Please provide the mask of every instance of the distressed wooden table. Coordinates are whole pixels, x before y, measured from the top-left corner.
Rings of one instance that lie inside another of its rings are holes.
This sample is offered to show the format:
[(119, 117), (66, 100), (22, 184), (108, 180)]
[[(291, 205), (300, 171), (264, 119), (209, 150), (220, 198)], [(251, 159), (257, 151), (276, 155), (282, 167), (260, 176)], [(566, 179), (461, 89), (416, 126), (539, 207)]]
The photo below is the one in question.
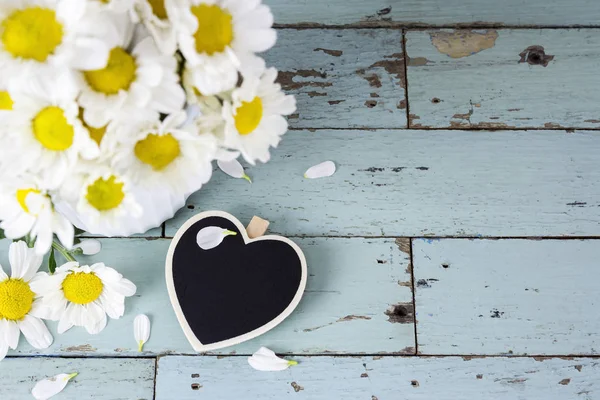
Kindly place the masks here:
[[(255, 184), (229, 178), (220, 173), (169, 222), (139, 238), (103, 239), (103, 251), (97, 256), (138, 284), (138, 294), (128, 301), (126, 317), (109, 323), (104, 333), (91, 337), (78, 328), (56, 337), (52, 347), (40, 353), (23, 342), (0, 366), (0, 399), (26, 399), (35, 380), (69, 370), (81, 373), (57, 399), (327, 399), (400, 400), (417, 399), (600, 400), (600, 290), (600, 130), (600, 4), (593, 0), (502, 1), (488, 0), (270, 0), (278, 23), (279, 43), (265, 57), (282, 72), (279, 79), (284, 88), (298, 97), (298, 113), (290, 117), (291, 129), (270, 164), (247, 169)], [(211, 354), (195, 355), (176, 321), (168, 301), (163, 270), (169, 239), (186, 219), (207, 208), (227, 210), (247, 223), (254, 214), (272, 221), (271, 232), (292, 237), (306, 252), (310, 275), (305, 296), (296, 312), (276, 329), (255, 340)], [(299, 361), (299, 365), (281, 373), (259, 373), (247, 366), (246, 357), (263, 345)], [(132, 334), (133, 317), (140, 312), (151, 316), (153, 333), (144, 353), (137, 353)], [(339, 167), (333, 178), (307, 182), (301, 176), (308, 167), (331, 158)], [(2, 243), (2, 262), (6, 262), (6, 243)]]

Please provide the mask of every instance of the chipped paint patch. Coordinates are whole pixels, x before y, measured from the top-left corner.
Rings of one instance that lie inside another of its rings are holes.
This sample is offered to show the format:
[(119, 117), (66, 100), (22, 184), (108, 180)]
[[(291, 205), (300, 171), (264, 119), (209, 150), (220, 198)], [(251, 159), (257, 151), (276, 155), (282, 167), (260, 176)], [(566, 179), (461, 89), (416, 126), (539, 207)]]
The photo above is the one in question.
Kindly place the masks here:
[(565, 385), (563, 386), (570, 385), (568, 384), (572, 381), (571, 380), (570, 378), (566, 378), (559, 381), (560, 386), (561, 385)]
[(303, 390), (305, 388), (295, 382), (291, 382), (291, 385), (295, 392), (299, 392)]
[(346, 101), (344, 100), (331, 100), (333, 101), (328, 101), (328, 104), (332, 105), (336, 105), (341, 103)]
[[(395, 243), (399, 250), (404, 253), (410, 256), (411, 248), (410, 238), (396, 238)], [(399, 172), (404, 168), (400, 167), (399, 166), (398, 171), (393, 171), (395, 172)]]
[(410, 324), (414, 324), (414, 307), (412, 303), (399, 303), (389, 307), (384, 313), (388, 317), (388, 321), (392, 323)]
[(452, 58), (460, 58), (467, 57), (493, 47), (498, 36), (498, 31), (491, 29), (483, 32), (479, 32), (472, 30), (457, 30), (453, 32), (448, 32), (440, 31), (430, 33), (430, 38), (432, 43), (439, 52), (447, 55)]
[(303, 78), (312, 78), (327, 79), (327, 73), (314, 70), (297, 70), (295, 71), (279, 71), (277, 82), (281, 85), (284, 90), (296, 90), (305, 87), (321, 87), (319, 88), (330, 87), (334, 84), (330, 82), (310, 81), (304, 81), (298, 82), (294, 79), (298, 77)]
[(365, 316), (349, 315), (347, 316), (346, 316), (337, 320), (336, 322), (344, 322), (356, 320), (371, 320), (371, 317)]
[(312, 51), (318, 52), (316, 51), (321, 51), (328, 55), (336, 57), (341, 57), (339, 56), (343, 55), (343, 51), (339, 50), (333, 50), (321, 48), (317, 48)]
[(540, 65), (544, 67), (547, 67), (550, 61), (554, 60), (554, 55), (548, 55), (546, 54), (543, 46), (534, 45), (528, 47), (519, 54), (520, 58), (519, 63), (527, 63), (530, 65)]
[(428, 63), (432, 63), (431, 61), (424, 57), (414, 57), (416, 58), (407, 57), (407, 66), (414, 66), (412, 67), (424, 66), (428, 64)]
[(68, 348), (63, 348), (62, 351), (69, 352), (95, 352), (98, 350), (89, 344), (83, 344), (85, 345), (74, 346), (66, 347)]
[(308, 92), (307, 95), (312, 98), (317, 97), (323, 97), (327, 96), (327, 93), (318, 92), (314, 91), (310, 91), (312, 92)]

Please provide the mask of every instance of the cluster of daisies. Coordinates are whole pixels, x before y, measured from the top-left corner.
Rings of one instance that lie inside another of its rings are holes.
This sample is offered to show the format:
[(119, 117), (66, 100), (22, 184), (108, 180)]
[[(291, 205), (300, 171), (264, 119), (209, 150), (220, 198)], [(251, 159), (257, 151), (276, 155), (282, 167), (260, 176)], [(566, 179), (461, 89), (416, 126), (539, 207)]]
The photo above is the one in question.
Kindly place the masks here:
[(221, 163), (236, 163), (239, 156), (252, 165), (270, 160), (270, 147), (277, 146), (288, 126), (285, 116), (295, 112), (295, 99), (283, 93), (276, 82), (277, 70), (266, 67), (263, 59), (256, 54), (271, 48), (276, 40), (272, 14), (260, 0), (12, 0), (0, 2), (0, 225), (8, 239), (24, 238), (41, 256), (50, 250), (55, 236), (67, 250), (73, 247), (74, 226), (92, 233), (108, 236), (128, 236), (158, 226), (184, 205), (187, 197), (210, 179), (215, 160)]
[(103, 330), (107, 324), (107, 316), (116, 319), (124, 315), (124, 299), (135, 294), (136, 286), (113, 269), (99, 262), (90, 266), (81, 266), (76, 262), (69, 262), (56, 269), (53, 274), (38, 271), (44, 259), (24, 241), (15, 241), (9, 247), (10, 277), (0, 265), (0, 360), (4, 359), (9, 349), (17, 349), (21, 332), (32, 347), (43, 350), (52, 344), (53, 338), (42, 319), (58, 321), (58, 333), (63, 333), (75, 326), (85, 327), (89, 334), (97, 334)]

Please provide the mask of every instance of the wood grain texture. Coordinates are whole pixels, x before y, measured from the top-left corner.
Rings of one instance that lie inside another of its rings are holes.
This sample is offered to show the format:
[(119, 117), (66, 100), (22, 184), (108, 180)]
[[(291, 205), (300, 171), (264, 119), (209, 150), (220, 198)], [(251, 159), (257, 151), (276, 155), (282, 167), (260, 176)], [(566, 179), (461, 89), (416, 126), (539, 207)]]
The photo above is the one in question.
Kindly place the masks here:
[[(183, 222), (199, 211), (219, 209), (232, 213), (243, 221), (249, 221), (254, 214), (272, 221), (269, 232), (292, 236), (385, 236), (408, 237), (457, 235), (462, 236), (479, 236), (599, 235), (600, 231), (600, 210), (598, 198), (600, 187), (599, 133), (589, 132), (572, 133), (543, 131), (528, 132), (392, 131), (294, 131), (287, 134), (279, 148), (273, 151), (273, 162), (246, 170), (255, 183), (236, 180), (218, 172), (204, 189), (187, 200), (192, 209), (184, 208), (166, 226), (167, 235), (172, 236)], [(333, 177), (316, 180), (305, 180), (303, 174), (307, 168), (328, 159), (336, 163), (339, 169)]]
[[(401, 249), (394, 239), (347, 239), (319, 238), (295, 240), (306, 255), (309, 274), (305, 295), (295, 312), (275, 329), (258, 338), (238, 346), (220, 350), (218, 354), (251, 354), (263, 345), (288, 353), (318, 354), (327, 352), (338, 353), (378, 353), (415, 354), (414, 323), (410, 282), (409, 259), (404, 241)], [(170, 240), (120, 239), (102, 239), (103, 251), (96, 256), (88, 258), (88, 262), (101, 261), (115, 268), (138, 286), (137, 295), (126, 300), (126, 315), (118, 320), (110, 320), (105, 330), (100, 335), (90, 335), (82, 328), (73, 328), (61, 336), (56, 333), (57, 322), (48, 323), (55, 340), (50, 349), (39, 351), (31, 348), (22, 337), (16, 354), (72, 355), (99, 356), (139, 356), (133, 334), (133, 320), (137, 314), (146, 313), (152, 322), (151, 340), (144, 346), (144, 356), (170, 353), (195, 354), (178, 323), (168, 297), (164, 279), (165, 257)], [(6, 266), (8, 240), (1, 242), (0, 261)], [(237, 318), (235, 309), (223, 318)]]
[(600, 112), (596, 106), (600, 100), (600, 92), (590, 89), (600, 87), (600, 76), (594, 72), (600, 67), (600, 48), (595, 30), (535, 30), (439, 31), (409, 31), (406, 36), (407, 54), (411, 58), (408, 64), (409, 99), (412, 128), (562, 128), (600, 128)]
[(557, 355), (598, 354), (600, 349), (600, 322), (597, 317), (597, 307), (600, 301), (597, 283), (600, 279), (600, 271), (597, 266), (600, 255), (600, 242), (596, 240), (444, 240), (418, 239), (413, 242), (416, 291), (417, 329), (420, 354), (504, 354)]
[(596, 399), (600, 394), (600, 389), (597, 377), (600, 372), (600, 363), (592, 359), (566, 359), (494, 358), (465, 360), (459, 357), (436, 358), (394, 357), (375, 358), (369, 357), (298, 357), (299, 365), (282, 372), (270, 373), (255, 371), (247, 364), (246, 357), (227, 357), (220, 359), (213, 357), (164, 357), (159, 359), (156, 392), (156, 400), (180, 400), (204, 398), (219, 400), (247, 398), (270, 400), (295, 399), (328, 400), (363, 399), (380, 400), (467, 400), (482, 398), (500, 400)]
[(276, 22), (282, 24), (303, 24), (309, 26), (316, 24), (328, 24), (332, 25), (355, 24), (364, 26), (394, 23), (436, 25), (468, 24), (523, 25), (558, 25), (562, 26), (581, 25), (597, 25), (600, 18), (600, 10), (594, 0), (573, 0), (568, 2), (556, 0), (550, 0), (543, 2), (525, 2), (518, 0), (507, 0), (500, 2), (492, 0), (373, 0), (369, 1), (353, 0), (332, 0), (325, 2), (314, 0), (268, 0), (264, 1), (273, 9)]
[(3, 360), (0, 364), (0, 399), (5, 400), (16, 400), (33, 399), (31, 391), (37, 381), (63, 373), (79, 372), (79, 375), (71, 380), (66, 388), (54, 398), (62, 400), (100, 399), (121, 400), (153, 400), (154, 391), (155, 359), (109, 359), (53, 358), (10, 358)]
[(278, 31), (278, 44), (266, 54), (266, 61), (280, 70), (279, 81), (286, 93), (296, 95), (298, 112), (289, 118), (291, 127), (314, 128), (354, 128), (363, 127), (404, 128), (406, 123), (404, 80), (405, 76), (401, 30), (378, 29), (346, 30), (327, 30), (321, 29), (301, 30), (286, 29)]

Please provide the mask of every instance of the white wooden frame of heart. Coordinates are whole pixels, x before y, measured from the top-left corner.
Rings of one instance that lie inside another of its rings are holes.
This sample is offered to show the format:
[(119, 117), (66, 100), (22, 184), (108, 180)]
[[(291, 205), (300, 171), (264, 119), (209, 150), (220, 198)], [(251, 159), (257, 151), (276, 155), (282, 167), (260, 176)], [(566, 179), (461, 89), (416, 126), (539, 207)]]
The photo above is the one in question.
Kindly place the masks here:
[[(166, 264), (166, 281), (168, 293), (177, 318), (183, 330), (185, 335), (196, 352), (207, 352), (239, 344), (257, 337), (274, 328), (290, 315), (298, 305), (303, 295), (306, 286), (307, 276), (307, 266), (305, 257), (302, 251), (298, 245), (286, 237), (271, 235), (260, 236), (254, 239), (249, 238), (245, 228), (235, 217), (228, 213), (220, 211), (207, 211), (199, 214), (186, 221), (179, 229), (176, 233), (171, 243), (167, 253)], [(239, 336), (215, 343), (205, 345), (200, 342), (191, 329), (183, 313), (176, 294), (173, 277), (172, 262), (175, 249), (179, 241), (183, 235), (192, 225), (201, 220), (210, 217), (219, 217), (227, 219), (234, 224), (242, 236), (246, 245), (255, 242), (264, 240), (284, 242), (294, 249), (301, 263), (301, 280), (297, 291), (292, 301), (282, 313), (266, 324), (252, 331)]]

